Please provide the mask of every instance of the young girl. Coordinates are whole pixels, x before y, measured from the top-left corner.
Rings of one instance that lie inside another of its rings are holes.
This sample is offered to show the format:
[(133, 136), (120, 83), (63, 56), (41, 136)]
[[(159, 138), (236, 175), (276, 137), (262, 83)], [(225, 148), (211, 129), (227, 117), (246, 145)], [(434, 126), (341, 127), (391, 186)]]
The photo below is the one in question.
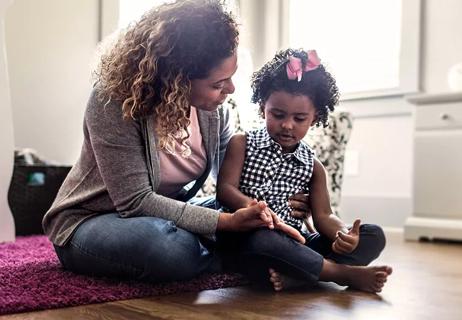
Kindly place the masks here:
[[(275, 290), (281, 290), (288, 282), (287, 273), (303, 281), (331, 281), (369, 292), (380, 292), (392, 270), (389, 266), (364, 267), (377, 257), (384, 248), (385, 240), (382, 229), (374, 225), (361, 225), (359, 220), (355, 221), (350, 229), (331, 211), (324, 167), (315, 157), (313, 150), (302, 141), (309, 128), (314, 125), (327, 125), (328, 113), (333, 110), (338, 101), (339, 92), (334, 79), (324, 68), (315, 52), (289, 49), (279, 53), (252, 76), (253, 102), (260, 104), (261, 113), (266, 123), (265, 128), (233, 136), (228, 146), (218, 179), (217, 196), (219, 203), (232, 210), (248, 207), (255, 199), (266, 202), (268, 206), (267, 213), (276, 225), (280, 220), (303, 233), (306, 243), (299, 243), (276, 230), (257, 230), (238, 242), (243, 260), (260, 261), (259, 266), (268, 270)], [(293, 216), (288, 202), (290, 195), (298, 192), (309, 193), (314, 224), (318, 232), (306, 233), (302, 231), (302, 219)]]

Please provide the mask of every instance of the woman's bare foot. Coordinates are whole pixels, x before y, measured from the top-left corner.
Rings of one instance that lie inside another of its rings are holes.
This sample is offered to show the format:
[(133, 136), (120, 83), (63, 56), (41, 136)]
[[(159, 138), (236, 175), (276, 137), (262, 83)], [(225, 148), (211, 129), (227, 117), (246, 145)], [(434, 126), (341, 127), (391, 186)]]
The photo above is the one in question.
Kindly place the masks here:
[(351, 266), (338, 264), (325, 260), (320, 277), (320, 281), (332, 281), (340, 285), (350, 286), (351, 287), (363, 291), (375, 293), (381, 291), (388, 277), (392, 272), (392, 268), (388, 266)]
[(303, 286), (307, 284), (307, 282), (284, 275), (278, 272), (271, 268), (269, 269), (270, 281), (271, 282), (275, 291), (280, 291), (284, 289), (287, 289), (299, 287)]

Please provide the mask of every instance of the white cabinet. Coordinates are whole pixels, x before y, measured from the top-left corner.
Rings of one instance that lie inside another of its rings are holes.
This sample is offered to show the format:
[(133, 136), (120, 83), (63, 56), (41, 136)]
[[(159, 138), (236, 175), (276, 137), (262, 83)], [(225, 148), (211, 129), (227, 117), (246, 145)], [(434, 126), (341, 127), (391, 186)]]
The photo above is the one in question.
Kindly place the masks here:
[(409, 98), (408, 101), (414, 104), (414, 158), (413, 191), (414, 207), (412, 216), (407, 219), (405, 226), (405, 239), (416, 240), (420, 238), (462, 240), (462, 92), (436, 95), (422, 95)]

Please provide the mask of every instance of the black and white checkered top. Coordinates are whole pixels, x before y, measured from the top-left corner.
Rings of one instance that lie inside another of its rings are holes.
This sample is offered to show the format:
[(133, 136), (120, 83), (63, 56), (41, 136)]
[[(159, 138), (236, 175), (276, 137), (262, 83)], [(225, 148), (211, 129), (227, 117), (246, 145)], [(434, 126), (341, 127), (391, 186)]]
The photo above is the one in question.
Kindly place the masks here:
[(295, 152), (284, 154), (280, 145), (271, 138), (265, 128), (246, 132), (246, 152), (245, 159), (240, 179), (240, 188), (241, 192), (250, 197), (267, 202), (270, 208), (286, 223), (299, 230), (301, 229), (303, 223), (303, 219), (297, 219), (290, 216), (290, 209), (288, 201), (288, 197), (300, 192), (309, 193), (308, 184), (313, 172), (314, 164), (314, 152), (308, 145), (301, 141)]

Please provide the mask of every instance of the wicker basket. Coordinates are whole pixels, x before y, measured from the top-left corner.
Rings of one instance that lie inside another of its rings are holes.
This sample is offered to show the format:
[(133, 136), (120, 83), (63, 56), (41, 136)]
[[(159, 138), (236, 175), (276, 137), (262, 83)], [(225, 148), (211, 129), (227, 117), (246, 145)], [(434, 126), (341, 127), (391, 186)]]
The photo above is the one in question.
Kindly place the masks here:
[(41, 223), (44, 215), (53, 202), (60, 187), (68, 173), (71, 167), (67, 166), (37, 165), (28, 165), (16, 164), (14, 168), (13, 175), (8, 194), (8, 200), (14, 219), (16, 230), (16, 235), (20, 235), (43, 234)]

